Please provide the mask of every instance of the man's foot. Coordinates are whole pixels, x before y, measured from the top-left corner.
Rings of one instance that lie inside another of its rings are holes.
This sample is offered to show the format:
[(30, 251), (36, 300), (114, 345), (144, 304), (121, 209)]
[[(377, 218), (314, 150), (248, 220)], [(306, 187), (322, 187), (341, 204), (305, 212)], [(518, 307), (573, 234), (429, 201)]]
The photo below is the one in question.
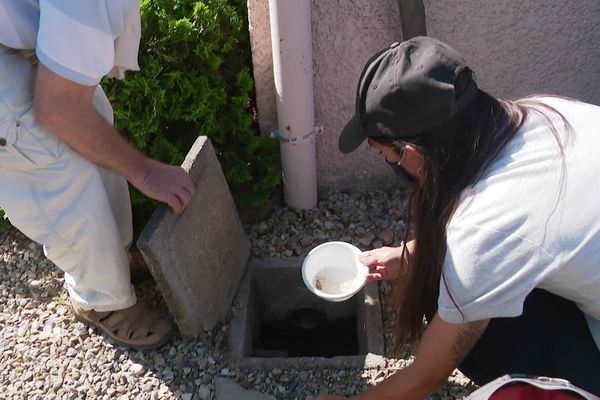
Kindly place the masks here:
[(138, 301), (135, 305), (125, 309), (106, 312), (97, 312), (93, 310), (82, 310), (71, 304), (72, 311), (77, 319), (81, 322), (92, 325), (100, 329), (116, 343), (125, 346), (144, 350), (157, 348), (166, 343), (171, 336), (173, 327), (169, 320), (168, 320)]

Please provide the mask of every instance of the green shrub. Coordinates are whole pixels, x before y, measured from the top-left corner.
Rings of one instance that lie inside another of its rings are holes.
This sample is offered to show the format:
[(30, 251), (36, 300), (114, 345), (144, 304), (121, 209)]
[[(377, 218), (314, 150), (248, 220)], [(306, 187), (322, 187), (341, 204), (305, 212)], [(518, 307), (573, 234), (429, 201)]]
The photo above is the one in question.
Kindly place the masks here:
[(3, 210), (1, 208), (0, 211), (0, 232), (5, 230), (7, 229), (11, 226)]
[[(115, 111), (115, 123), (120, 132), (128, 136), (134, 145), (151, 157), (173, 164), (179, 164), (199, 134), (207, 135), (211, 140), (237, 204), (242, 208), (266, 204), (280, 183), (281, 177), (277, 143), (271, 139), (262, 137), (258, 133), (252, 106), (253, 82), (250, 71), (251, 57), (248, 34), (246, 0), (141, 0), (142, 40), (139, 55), (140, 72), (128, 73), (124, 81), (104, 80), (103, 85)], [(132, 189), (133, 212), (138, 223), (143, 223), (156, 204)]]
[[(180, 164), (199, 133), (210, 137), (237, 205), (242, 208), (258, 206), (266, 204), (281, 181), (277, 143), (258, 134), (252, 106), (253, 81), (250, 74), (251, 58), (248, 34), (246, 0), (141, 0), (142, 34), (139, 56), (140, 72), (128, 73), (125, 81), (104, 80), (102, 84), (115, 110), (115, 123), (120, 132), (128, 136), (132, 143), (147, 155), (171, 164)], [(157, 204), (132, 188), (132, 200), (136, 230), (140, 229)], [(0, 208), (0, 231), (11, 226)]]

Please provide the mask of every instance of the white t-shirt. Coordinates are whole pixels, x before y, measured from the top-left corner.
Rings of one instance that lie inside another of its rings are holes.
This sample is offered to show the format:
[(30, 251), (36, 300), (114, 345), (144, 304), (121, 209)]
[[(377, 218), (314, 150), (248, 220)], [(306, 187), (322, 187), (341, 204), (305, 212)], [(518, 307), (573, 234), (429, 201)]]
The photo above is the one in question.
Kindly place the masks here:
[(555, 98), (543, 98), (544, 102), (559, 111), (572, 125), (574, 133), (567, 137), (561, 118), (553, 113), (543, 110), (557, 128), (564, 147), (564, 160), (560, 155), (556, 140), (539, 115), (532, 113), (526, 123), (499, 155), (486, 173), (474, 187), (463, 191), (460, 203), (447, 228), (447, 251), (443, 269), (446, 284), (441, 280), (438, 307), (440, 317), (447, 322), (458, 323), (501, 317), (521, 316), (525, 297), (535, 288), (541, 288), (572, 301), (584, 312), (596, 344), (600, 347), (600, 185), (598, 181), (600, 174), (600, 107), (584, 103)]
[(138, 70), (137, 57), (141, 30), (140, 25), (139, 0), (7, 0), (1, 0), (0, 5), (0, 54), (8, 48), (27, 50), (35, 50), (39, 61), (54, 72), (79, 84), (92, 86), (97, 84), (105, 76), (123, 78), (125, 70)]

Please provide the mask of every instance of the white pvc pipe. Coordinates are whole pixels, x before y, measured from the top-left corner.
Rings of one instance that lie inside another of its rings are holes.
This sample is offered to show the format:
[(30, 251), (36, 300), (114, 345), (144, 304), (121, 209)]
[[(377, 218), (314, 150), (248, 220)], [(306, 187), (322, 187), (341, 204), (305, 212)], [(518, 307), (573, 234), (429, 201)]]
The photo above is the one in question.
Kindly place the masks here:
[(291, 208), (309, 209), (317, 206), (317, 188), (314, 101), (313, 86), (311, 12), (311, 0), (269, 0), (269, 5), (275, 86), (277, 99), (277, 114), (283, 177), (285, 203)]

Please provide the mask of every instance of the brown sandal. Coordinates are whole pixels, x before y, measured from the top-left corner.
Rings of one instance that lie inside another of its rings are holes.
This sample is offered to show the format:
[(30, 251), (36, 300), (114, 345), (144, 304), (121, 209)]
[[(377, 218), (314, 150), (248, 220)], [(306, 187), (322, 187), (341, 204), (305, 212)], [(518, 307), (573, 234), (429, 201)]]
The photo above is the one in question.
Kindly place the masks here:
[(120, 310), (105, 312), (97, 312), (93, 310), (80, 310), (72, 304), (70, 305), (75, 316), (80, 322), (93, 325), (101, 330), (117, 344), (142, 350), (155, 349), (167, 342), (171, 335), (173, 327), (171, 323), (166, 319), (161, 317), (154, 311), (148, 308), (145, 304), (139, 302), (128, 308)]

